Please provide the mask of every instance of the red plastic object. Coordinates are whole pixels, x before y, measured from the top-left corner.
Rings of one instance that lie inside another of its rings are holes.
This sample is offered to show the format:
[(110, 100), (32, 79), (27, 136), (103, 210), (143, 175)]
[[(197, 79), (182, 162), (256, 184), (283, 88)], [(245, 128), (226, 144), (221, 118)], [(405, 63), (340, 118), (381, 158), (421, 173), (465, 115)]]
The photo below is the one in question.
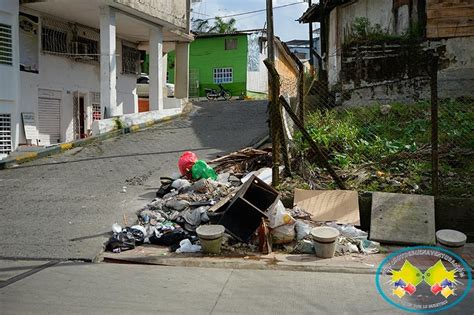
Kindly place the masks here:
[(181, 175), (185, 175), (189, 178), (191, 179), (192, 177), (191, 171), (194, 164), (197, 160), (198, 159), (196, 155), (192, 152), (191, 151), (187, 151), (182, 154), (182, 155), (179, 160), (178, 165)]

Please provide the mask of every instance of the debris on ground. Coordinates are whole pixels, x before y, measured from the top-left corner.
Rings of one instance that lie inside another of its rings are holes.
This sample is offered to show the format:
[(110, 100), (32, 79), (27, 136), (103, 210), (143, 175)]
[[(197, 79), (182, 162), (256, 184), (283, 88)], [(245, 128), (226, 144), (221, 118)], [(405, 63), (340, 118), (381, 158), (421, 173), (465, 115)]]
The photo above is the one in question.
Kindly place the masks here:
[[(207, 162), (198, 159), (194, 152), (184, 152), (178, 163), (179, 174), (160, 178), (161, 184), (154, 199), (137, 213), (138, 224), (123, 228), (117, 223), (112, 226), (113, 235), (107, 244), (107, 250), (117, 253), (145, 244), (169, 247), (170, 251), (178, 253), (193, 253), (202, 252), (209, 255), (242, 256), (271, 253), (273, 251), (283, 251), (289, 253), (314, 254), (317, 243), (312, 234), (313, 229), (319, 227), (332, 228), (340, 234), (335, 241), (336, 256), (354, 253), (372, 254), (378, 252), (379, 247), (378, 243), (367, 240), (367, 233), (350, 224), (337, 224), (342, 222), (358, 222), (358, 207), (354, 205), (353, 192), (346, 192), (329, 195), (312, 191), (303, 191), (298, 193), (299, 202), (287, 209), (282, 202), (280, 193), (268, 184), (271, 177), (271, 154), (269, 150), (259, 150), (247, 148)], [(331, 205), (338, 207), (348, 206), (337, 217), (327, 211)], [(318, 196), (338, 198), (329, 205), (318, 200)], [(133, 179), (126, 184), (131, 185), (139, 180)], [(328, 212), (321, 217), (321, 209)], [(331, 223), (323, 219), (329, 216)]]

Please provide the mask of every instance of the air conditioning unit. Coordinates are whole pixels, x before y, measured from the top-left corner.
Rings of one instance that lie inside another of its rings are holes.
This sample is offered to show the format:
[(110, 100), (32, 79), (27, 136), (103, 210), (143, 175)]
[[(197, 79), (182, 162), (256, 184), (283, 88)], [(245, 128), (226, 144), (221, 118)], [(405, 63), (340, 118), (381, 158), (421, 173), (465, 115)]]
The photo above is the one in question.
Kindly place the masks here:
[(88, 46), (88, 44), (75, 41), (71, 43), (71, 52), (72, 56), (74, 59), (87, 60), (93, 59), (93, 57), (88, 55), (89, 51)]

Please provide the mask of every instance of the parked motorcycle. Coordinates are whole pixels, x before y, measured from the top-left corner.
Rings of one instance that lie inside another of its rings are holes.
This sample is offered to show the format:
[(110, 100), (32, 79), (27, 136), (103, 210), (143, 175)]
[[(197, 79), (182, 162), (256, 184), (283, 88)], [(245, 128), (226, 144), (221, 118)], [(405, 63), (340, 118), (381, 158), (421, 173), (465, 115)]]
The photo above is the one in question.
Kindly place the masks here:
[(206, 96), (208, 100), (216, 100), (220, 98), (221, 97), (225, 99), (223, 100), (230, 100), (232, 97), (231, 93), (222, 86), (222, 84), (219, 84), (218, 86), (220, 90), (218, 91), (214, 89), (206, 88), (205, 87)]

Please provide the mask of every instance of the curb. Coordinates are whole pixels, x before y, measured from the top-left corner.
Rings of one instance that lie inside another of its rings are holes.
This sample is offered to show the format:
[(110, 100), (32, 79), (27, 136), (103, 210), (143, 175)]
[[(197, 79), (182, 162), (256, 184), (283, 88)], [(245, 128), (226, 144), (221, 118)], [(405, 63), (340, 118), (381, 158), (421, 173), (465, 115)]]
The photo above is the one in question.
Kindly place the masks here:
[(172, 115), (163, 117), (157, 120), (151, 120), (144, 123), (116, 130), (114, 130), (95, 136), (60, 144), (56, 146), (46, 148), (37, 152), (26, 152), (20, 155), (0, 161), (0, 170), (11, 168), (17, 165), (39, 159), (55, 154), (64, 152), (73, 148), (80, 147), (91, 143), (95, 141), (105, 140), (122, 134), (133, 133), (149, 128), (156, 124), (173, 120), (184, 115), (182, 113)]

